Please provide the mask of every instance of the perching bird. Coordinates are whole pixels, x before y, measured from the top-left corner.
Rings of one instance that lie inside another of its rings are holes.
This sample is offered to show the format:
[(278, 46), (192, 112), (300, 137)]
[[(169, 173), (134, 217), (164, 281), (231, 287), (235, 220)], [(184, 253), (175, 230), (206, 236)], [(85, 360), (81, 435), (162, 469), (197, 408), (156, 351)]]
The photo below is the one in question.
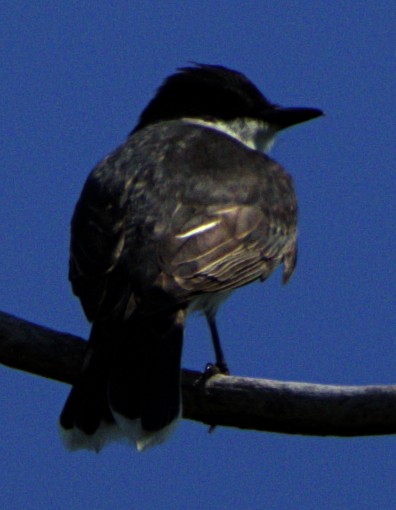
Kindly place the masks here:
[(227, 373), (215, 322), (215, 315), (219, 305), (233, 290), (256, 280), (264, 281), (279, 265), (283, 265), (283, 281), (287, 283), (296, 265), (296, 238), (297, 202), (291, 179), (282, 167), (265, 154), (278, 131), (322, 115), (320, 110), (312, 108), (283, 108), (269, 102), (243, 74), (221, 66), (196, 64), (179, 70), (164, 82), (142, 113), (137, 125), (124, 143), (95, 167), (89, 176), (76, 207), (72, 222), (69, 278), (88, 319), (92, 322), (87, 358), (62, 411), (60, 422), (66, 445), (72, 449), (83, 448), (98, 450), (110, 439), (125, 437), (131, 439), (139, 450), (163, 441), (170, 433), (181, 414), (180, 374), (184, 324), (189, 310), (202, 310), (208, 319), (219, 369)]

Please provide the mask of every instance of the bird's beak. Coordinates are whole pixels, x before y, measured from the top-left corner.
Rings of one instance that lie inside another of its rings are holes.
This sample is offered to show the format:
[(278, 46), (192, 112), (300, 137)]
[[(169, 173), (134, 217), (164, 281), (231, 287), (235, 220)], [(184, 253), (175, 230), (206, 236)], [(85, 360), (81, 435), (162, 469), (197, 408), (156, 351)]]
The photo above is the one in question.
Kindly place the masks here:
[(311, 120), (320, 116), (324, 115), (323, 111), (315, 108), (297, 107), (275, 107), (274, 109), (265, 113), (265, 120), (271, 124), (277, 126), (279, 130), (285, 129), (291, 126)]

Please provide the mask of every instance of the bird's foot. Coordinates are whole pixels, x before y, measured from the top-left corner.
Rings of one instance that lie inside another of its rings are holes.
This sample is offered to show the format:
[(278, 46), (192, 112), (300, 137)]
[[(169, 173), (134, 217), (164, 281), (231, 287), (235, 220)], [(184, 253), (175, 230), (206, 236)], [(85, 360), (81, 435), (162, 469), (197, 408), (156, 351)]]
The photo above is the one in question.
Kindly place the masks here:
[(230, 375), (230, 372), (228, 367), (226, 363), (224, 362), (216, 362), (215, 364), (213, 363), (207, 363), (203, 374), (206, 379), (208, 379), (214, 376), (219, 374), (226, 375)]
[[(217, 363), (215, 364), (211, 363), (207, 363), (203, 374), (201, 380), (203, 384), (212, 377), (219, 374), (228, 375), (230, 374), (228, 367), (225, 363)], [(217, 427), (214, 423), (208, 427), (208, 433), (213, 433)]]
[(230, 375), (230, 373), (228, 367), (224, 364), (223, 363), (220, 367), (216, 362), (216, 364), (209, 362), (211, 363), (207, 363), (203, 372), (198, 378), (195, 382), (196, 385), (199, 385), (204, 386), (207, 381), (214, 376), (220, 374), (226, 375)]

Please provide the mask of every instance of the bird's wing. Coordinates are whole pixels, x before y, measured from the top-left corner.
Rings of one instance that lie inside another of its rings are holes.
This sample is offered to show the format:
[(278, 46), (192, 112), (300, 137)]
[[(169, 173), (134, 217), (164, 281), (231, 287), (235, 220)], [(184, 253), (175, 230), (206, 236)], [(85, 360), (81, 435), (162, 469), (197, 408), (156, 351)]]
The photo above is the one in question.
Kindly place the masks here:
[(175, 189), (178, 199), (171, 216), (166, 234), (159, 244), (158, 251), (162, 271), (156, 283), (162, 288), (168, 289), (173, 296), (188, 297), (196, 294), (231, 290), (260, 278), (265, 279), (280, 264), (284, 264), (283, 279), (285, 283), (293, 272), (296, 262), (296, 240), (297, 202), (291, 178), (281, 166), (264, 154), (247, 148), (236, 140), (214, 130), (194, 128), (188, 133), (185, 127), (188, 151), (183, 149), (183, 144), (175, 144), (167, 159), (173, 165), (171, 174), (179, 175), (178, 185)]
[(72, 221), (69, 267), (69, 277), (74, 292), (80, 299), (87, 318), (92, 322), (100, 315), (101, 320), (123, 311), (126, 306), (126, 300), (131, 294), (128, 290), (129, 283), (124, 266), (119, 262), (125, 246), (127, 210), (127, 197), (123, 179), (118, 179), (114, 177), (110, 180), (100, 176), (112, 175), (111, 161), (105, 160), (88, 178), (76, 207)]
[(186, 221), (178, 222), (179, 217), (185, 220), (188, 213), (180, 206), (173, 219), (172, 226), (161, 251), (162, 272), (159, 278), (163, 287), (169, 285), (173, 294), (188, 295), (192, 296), (202, 293), (215, 292), (231, 290), (258, 279), (265, 280), (279, 264), (284, 263), (284, 283), (292, 275), (296, 261), (296, 232), (295, 227), (282, 222), (281, 218), (286, 213), (281, 206), (275, 211), (264, 209), (255, 204), (251, 205), (241, 204), (231, 204), (227, 206), (213, 205), (207, 207), (198, 214), (196, 210)]

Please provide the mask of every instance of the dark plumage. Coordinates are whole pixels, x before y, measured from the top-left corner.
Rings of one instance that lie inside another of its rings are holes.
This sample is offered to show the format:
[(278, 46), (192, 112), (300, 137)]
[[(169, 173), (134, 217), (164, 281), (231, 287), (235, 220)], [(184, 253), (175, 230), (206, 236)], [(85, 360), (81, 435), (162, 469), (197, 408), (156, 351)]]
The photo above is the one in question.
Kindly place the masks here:
[[(180, 369), (184, 322), (188, 308), (203, 308), (211, 325), (212, 334), (217, 335), (214, 318), (218, 304), (215, 296), (259, 279), (264, 280), (282, 263), (284, 283), (291, 277), (296, 261), (297, 202), (291, 179), (281, 166), (264, 154), (215, 129), (179, 121), (183, 117), (226, 121), (238, 118), (273, 119), (275, 109), (249, 80), (242, 75), (221, 67), (201, 66), (185, 69), (167, 80), (142, 114), (138, 124), (126, 142), (95, 167), (85, 185), (73, 216), (69, 275), (74, 292), (80, 299), (87, 317), (93, 324), (89, 346), (90, 356), (64, 407), (60, 424), (67, 433), (70, 447), (91, 447), (98, 450), (107, 439), (99, 434), (110, 431), (131, 437), (140, 449), (163, 440), (169, 427), (180, 413)], [(293, 124), (319, 115), (319, 110), (295, 109), (289, 115)], [(287, 109), (280, 109), (278, 130), (286, 125)]]

